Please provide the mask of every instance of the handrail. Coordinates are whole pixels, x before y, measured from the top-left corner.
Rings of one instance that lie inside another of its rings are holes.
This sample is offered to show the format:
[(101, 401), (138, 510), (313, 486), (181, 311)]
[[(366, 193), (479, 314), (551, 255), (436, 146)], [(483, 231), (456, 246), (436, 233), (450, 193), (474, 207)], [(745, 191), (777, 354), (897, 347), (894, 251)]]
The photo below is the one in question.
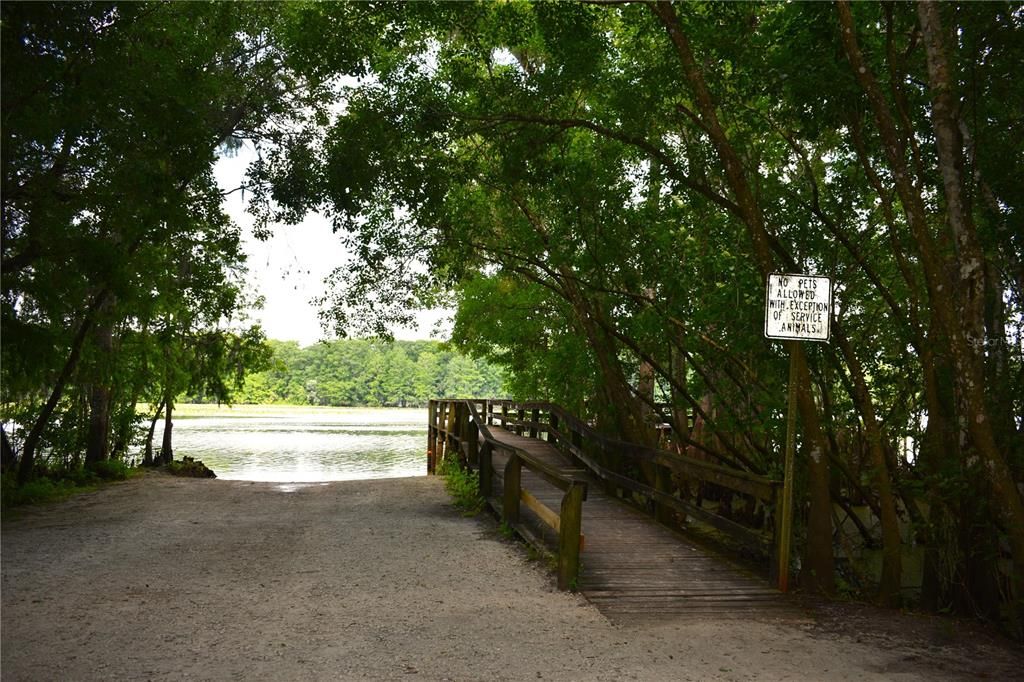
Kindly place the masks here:
[[(715, 483), (752, 495), (766, 501), (773, 501), (775, 489), (780, 482), (752, 472), (736, 469), (670, 452), (615, 439), (602, 434), (558, 405), (545, 402), (528, 402), (520, 403), (509, 400), (486, 401), (493, 405), (512, 405), (524, 410), (541, 410), (557, 415), (560, 423), (565, 423), (605, 451), (659, 464), (693, 475), (708, 479)], [(547, 424), (508, 419), (512, 423), (550, 432)], [(494, 413), (494, 418), (507, 419), (504, 414)]]
[[(716, 528), (741, 543), (763, 551), (772, 549), (773, 533), (745, 525), (729, 517), (703, 507), (699, 502), (672, 495), (674, 487), (669, 478), (669, 472), (685, 478), (695, 479), (746, 495), (765, 504), (765, 508), (773, 508), (781, 483), (752, 472), (727, 467), (659, 449), (618, 440), (599, 433), (591, 426), (557, 405), (546, 402), (518, 402), (510, 400), (486, 401), (489, 419), (519, 433), (529, 430), (531, 436), (546, 432), (548, 439), (585, 466), (596, 476), (611, 486), (639, 494), (654, 502), (655, 514), (660, 521), (672, 523), (669, 509), (694, 518)], [(598, 452), (622, 460), (631, 461), (645, 467), (653, 485), (611, 469), (593, 456)], [(547, 424), (543, 420), (541, 413), (547, 413)], [(584, 440), (593, 447), (585, 449)]]
[(574, 474), (568, 475), (562, 470), (556, 468), (547, 463), (537, 459), (527, 451), (501, 442), (493, 437), (487, 424), (480, 416), (471, 401), (466, 401), (468, 406), (470, 419), (476, 426), (484, 440), (497, 447), (514, 450), (517, 454), (529, 468), (554, 486), (564, 491), (568, 490), (573, 485), (582, 485), (585, 489), (587, 484), (583, 478)]

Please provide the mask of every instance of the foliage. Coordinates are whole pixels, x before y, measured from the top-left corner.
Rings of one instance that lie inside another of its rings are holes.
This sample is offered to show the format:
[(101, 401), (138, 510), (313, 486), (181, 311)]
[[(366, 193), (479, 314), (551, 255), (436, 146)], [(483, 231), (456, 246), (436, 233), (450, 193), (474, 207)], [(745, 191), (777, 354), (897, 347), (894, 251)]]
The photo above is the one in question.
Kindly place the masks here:
[(442, 461), (438, 474), (445, 478), (445, 486), (452, 498), (455, 506), (462, 511), (465, 516), (475, 516), (483, 509), (485, 501), (480, 494), (478, 473), (464, 467), (458, 462), (457, 458), (449, 457)]
[(48, 477), (38, 477), (22, 485), (18, 485), (13, 475), (4, 475), (3, 480), (2, 500), (4, 508), (29, 504), (36, 504), (59, 501), (67, 498), (76, 493), (92, 489), (95, 485), (79, 484), (72, 480), (66, 479), (55, 480)]
[[(325, 322), (341, 334), (381, 335), (423, 306), (457, 305), (454, 342), (471, 356), (502, 366), (515, 397), (558, 400), (615, 437), (653, 445), (656, 406), (674, 427), (670, 448), (740, 469), (780, 475), (787, 353), (761, 335), (761, 289), (771, 270), (831, 274), (837, 283), (831, 345), (790, 346), (801, 425), (797, 499), (805, 585), (834, 591), (832, 511), (866, 506), (880, 519), (883, 562), (878, 599), (898, 603), (905, 529), (926, 552), (923, 604), (1024, 624), (1024, 254), (1021, 116), (1024, 14), (1016, 3), (817, 3), (298, 3), (242, 6), (226, 3), (3, 3), (2, 369), (4, 417), (19, 421), (26, 478), (37, 450), (73, 464), (82, 449), (103, 460), (111, 424), (132, 413), (136, 397), (173, 399), (183, 390), (216, 400), (262, 357), (257, 343), (234, 355), (222, 318), (244, 339), (238, 234), (225, 219), (210, 168), (217, 151), (249, 138), (260, 148), (247, 185), (260, 234), (321, 209), (354, 256), (336, 270), (323, 297)], [(467, 360), (364, 344), (278, 350), (299, 369), (272, 367), (243, 388), (255, 400), (386, 404), (474, 388), (452, 383), (473, 370)], [(332, 354), (350, 367), (321, 380)]]
[(115, 481), (126, 480), (133, 474), (133, 468), (128, 465), (124, 462), (119, 460), (107, 460), (105, 461), (93, 463), (88, 466), (88, 470), (95, 474), (99, 478), (105, 481)]
[[(472, 360), (433, 341), (402, 341), (384, 342), (367, 339), (344, 339), (301, 348), (294, 342), (270, 341), (269, 345), (273, 353), (267, 369), (247, 375), (244, 385), (235, 396), (236, 402), (252, 404), (278, 403), (341, 406), (423, 406), (432, 398), (455, 396), (476, 397), (501, 397), (502, 374), (494, 365)], [(187, 399), (191, 402), (208, 402), (213, 396), (198, 392)]]
[(166, 470), (170, 473), (176, 476), (200, 478), (216, 478), (216, 473), (204, 465), (202, 461), (198, 461), (191, 457), (186, 456), (179, 460), (173, 460), (167, 464)]
[(1, 13), (4, 98), (3, 106), (2, 317), (3, 417), (17, 421), (20, 440), (19, 476), (24, 483), (32, 476), (38, 455), (92, 463), (122, 456), (131, 438), (136, 401), (199, 387), (226, 399), (228, 376), (237, 384), (246, 367), (259, 364), (260, 333), (238, 318), (245, 301), (240, 289), (244, 268), (238, 232), (221, 209), (222, 194), (211, 171), (219, 150), (237, 144), (237, 135), (276, 134), (282, 124), (313, 110), (303, 104), (320, 85), (304, 81), (284, 65), (281, 52), (267, 43), (283, 16), (268, 7), (237, 11), (229, 6), (42, 2), (4, 4)]
[(4, 474), (2, 478), (2, 493), (0, 497), (4, 508), (30, 504), (36, 504), (60, 501), (78, 493), (94, 490), (105, 482), (125, 481), (136, 473), (134, 469), (119, 461), (107, 461), (86, 467), (82, 466), (70, 468), (59, 466), (42, 470), (37, 477), (24, 484), (19, 485), (13, 472)]
[[(378, 330), (447, 294), (457, 302), (455, 343), (506, 368), (516, 397), (559, 400), (622, 439), (652, 442), (651, 403), (663, 401), (680, 451), (743, 469), (780, 475), (786, 377), (785, 354), (760, 334), (764, 277), (773, 270), (830, 274), (838, 284), (831, 345), (791, 348), (800, 403), (799, 513), (805, 585), (834, 590), (832, 505), (868, 506), (881, 521), (884, 557), (878, 597), (891, 605), (900, 599), (901, 526), (912, 524), (916, 542), (929, 548), (922, 600), (992, 617), (1024, 600), (1024, 401), (1024, 340), (1020, 224), (1021, 88), (1011, 74), (1020, 69), (1024, 15), (1013, 3), (954, 4), (411, 3), (388, 9), (389, 35), (367, 58), (373, 76), (347, 88), (344, 112), (309, 138), (301, 168), (281, 162), (259, 177), (294, 204), (322, 207), (355, 253), (325, 297), (329, 318), (344, 330)], [(1008, 545), (1013, 563), (972, 558), (997, 556)], [(653, 390), (638, 379), (653, 375)]]

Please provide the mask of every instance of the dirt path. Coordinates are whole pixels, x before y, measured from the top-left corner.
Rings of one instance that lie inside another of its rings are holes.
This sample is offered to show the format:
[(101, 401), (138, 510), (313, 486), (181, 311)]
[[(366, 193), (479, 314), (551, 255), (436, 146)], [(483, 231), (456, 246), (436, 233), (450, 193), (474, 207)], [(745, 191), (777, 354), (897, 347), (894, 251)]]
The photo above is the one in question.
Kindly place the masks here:
[(956, 632), (939, 642), (931, 631), (846, 634), (810, 621), (712, 624), (691, 622), (637, 628), (613, 625), (579, 597), (554, 591), (552, 579), (517, 546), (501, 539), (490, 520), (464, 519), (450, 507), (439, 479), (423, 478), (306, 485), (190, 480), (152, 474), (68, 501), (4, 517), (2, 540), (2, 646), (0, 668), (3, 680), (119, 679), (302, 680), (310, 679), (562, 680), (911, 680), (960, 679), (977, 675), (1003, 680), (1024, 670), (1024, 656), (999, 641), (973, 635), (966, 644)]

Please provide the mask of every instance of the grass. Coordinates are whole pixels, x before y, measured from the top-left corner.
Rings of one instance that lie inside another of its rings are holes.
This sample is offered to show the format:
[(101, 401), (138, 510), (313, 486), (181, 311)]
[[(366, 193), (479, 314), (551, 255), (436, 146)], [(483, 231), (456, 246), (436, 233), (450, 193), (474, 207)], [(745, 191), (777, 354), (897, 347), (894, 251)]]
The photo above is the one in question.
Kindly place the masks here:
[(485, 502), (479, 492), (479, 480), (477, 472), (472, 471), (462, 467), (455, 457), (443, 459), (438, 473), (445, 478), (445, 486), (453, 500), (454, 506), (462, 511), (465, 516), (476, 516), (483, 509)]
[(136, 470), (119, 460), (110, 460), (70, 469), (60, 468), (46, 470), (35, 478), (20, 486), (16, 483), (16, 472), (12, 471), (4, 475), (0, 484), (0, 503), (4, 508), (60, 501), (68, 498), (75, 494), (94, 490), (108, 482), (125, 480), (136, 474)]
[(515, 530), (505, 521), (503, 519), (498, 529), (501, 536), (507, 540), (515, 540)]

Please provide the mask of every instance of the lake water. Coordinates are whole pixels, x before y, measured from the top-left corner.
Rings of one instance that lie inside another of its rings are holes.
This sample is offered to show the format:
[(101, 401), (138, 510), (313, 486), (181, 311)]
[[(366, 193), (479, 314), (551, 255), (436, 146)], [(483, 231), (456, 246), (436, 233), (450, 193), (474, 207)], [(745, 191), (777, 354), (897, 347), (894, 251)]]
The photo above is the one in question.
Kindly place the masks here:
[[(188, 455), (202, 461), (222, 479), (286, 482), (310, 482), (415, 476), (426, 474), (426, 409), (315, 408), (284, 406), (236, 406), (232, 408), (201, 405), (184, 405), (175, 410), (173, 435), (175, 460)], [(162, 421), (153, 439), (158, 449), (162, 437)]]

